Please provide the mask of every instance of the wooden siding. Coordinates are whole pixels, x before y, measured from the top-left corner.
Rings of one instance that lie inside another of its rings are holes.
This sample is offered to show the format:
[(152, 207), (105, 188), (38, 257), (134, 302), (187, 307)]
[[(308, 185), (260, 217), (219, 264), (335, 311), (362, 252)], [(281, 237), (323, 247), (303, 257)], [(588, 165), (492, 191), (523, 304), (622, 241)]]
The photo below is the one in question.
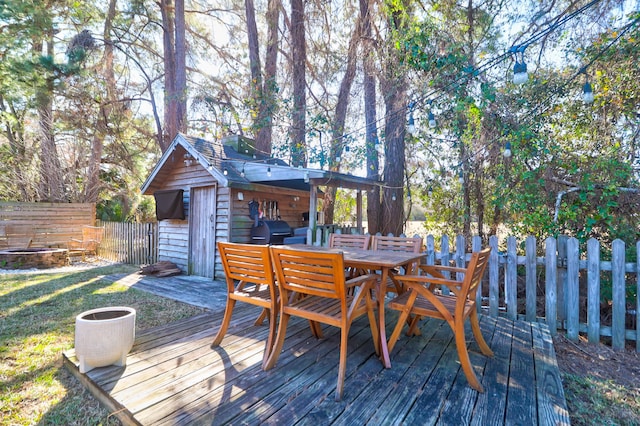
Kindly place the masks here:
[(3, 240), (7, 232), (19, 232), (30, 236), (32, 240), (31, 247), (57, 247), (66, 248), (70, 238), (82, 239), (82, 225), (96, 225), (96, 211), (94, 203), (34, 203), (12, 202), (0, 202), (0, 246), (10, 244)]

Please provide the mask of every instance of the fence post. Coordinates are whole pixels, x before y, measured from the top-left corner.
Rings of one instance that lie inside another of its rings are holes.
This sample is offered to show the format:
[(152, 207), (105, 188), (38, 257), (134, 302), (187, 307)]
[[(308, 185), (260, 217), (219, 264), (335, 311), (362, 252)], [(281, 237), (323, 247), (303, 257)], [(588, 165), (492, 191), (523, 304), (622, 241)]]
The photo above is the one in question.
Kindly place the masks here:
[(566, 318), (566, 302), (565, 298), (566, 290), (566, 279), (567, 273), (566, 269), (567, 249), (567, 243), (568, 237), (563, 235), (557, 237), (557, 254), (558, 258), (557, 263), (557, 315), (559, 322), (560, 320), (562, 324)]
[[(476, 309), (479, 314), (481, 312), (482, 302), (482, 285), (484, 280), (482, 276), (476, 292)], [(482, 250), (482, 240), (480, 236), (474, 236), (472, 239), (472, 252), (477, 252)]]
[[(465, 268), (466, 264), (466, 241), (463, 235), (458, 235), (456, 238), (456, 252), (455, 261), (456, 267), (461, 268)], [(464, 273), (456, 273), (456, 280), (461, 282), (464, 278)]]
[(497, 319), (499, 311), (499, 262), (498, 243), (498, 239), (496, 235), (489, 237), (489, 245), (491, 249), (488, 268), (489, 268), (489, 315)]
[(625, 243), (619, 239), (615, 239), (612, 244), (612, 296), (613, 301), (612, 324), (612, 349), (617, 350), (624, 349), (625, 345), (625, 319), (626, 313), (625, 258)]
[(635, 310), (636, 344), (636, 351), (640, 353), (640, 240), (636, 244), (636, 306)]
[(567, 279), (566, 291), (565, 295), (566, 299), (567, 333), (567, 337), (572, 340), (577, 340), (579, 333), (579, 247), (579, 241), (572, 237), (567, 240), (566, 248), (567, 250), (567, 267), (566, 271)]
[[(449, 266), (450, 254), (449, 241), (448, 236), (444, 235), (443, 234), (441, 242), (441, 265)], [(445, 295), (449, 295), (450, 293), (449, 289), (445, 286), (442, 286), (442, 293)], [(446, 279), (450, 279), (450, 273), (447, 271), (443, 271), (443, 275), (444, 275)]]
[(556, 239), (552, 237), (548, 237), (545, 242), (545, 313), (546, 321), (552, 335), (556, 335), (558, 326), (557, 317), (557, 250)]
[(432, 235), (428, 235), (426, 238), (426, 252), (425, 261), (427, 265), (434, 265), (435, 263), (435, 239)]
[(537, 314), (536, 310), (537, 292), (537, 267), (536, 262), (537, 258), (536, 243), (536, 238), (533, 236), (528, 236), (526, 240), (526, 313), (525, 317), (527, 321), (534, 322), (536, 319)]
[(515, 237), (512, 236), (507, 238), (507, 250), (505, 270), (505, 301), (507, 305), (507, 314), (508, 318), (515, 320), (517, 316), (517, 242)]
[(587, 286), (588, 302), (587, 319), (588, 341), (592, 343), (598, 343), (600, 340), (600, 246), (599, 241), (594, 238), (590, 238), (587, 242)]

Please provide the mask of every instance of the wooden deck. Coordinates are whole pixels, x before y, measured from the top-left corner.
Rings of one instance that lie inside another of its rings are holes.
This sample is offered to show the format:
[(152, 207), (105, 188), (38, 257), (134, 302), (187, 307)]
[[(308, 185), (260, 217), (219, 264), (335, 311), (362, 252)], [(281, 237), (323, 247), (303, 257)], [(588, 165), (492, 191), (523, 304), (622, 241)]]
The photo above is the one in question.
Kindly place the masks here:
[[(325, 339), (314, 340), (305, 321), (291, 319), (283, 353), (274, 369), (267, 372), (261, 371), (261, 358), (268, 327), (252, 325), (259, 311), (256, 307), (238, 304), (229, 330), (220, 347), (211, 349), (210, 345), (223, 312), (209, 313), (138, 333), (134, 347), (128, 357), (126, 367), (102, 367), (81, 375), (72, 349), (63, 354), (65, 366), (111, 411), (125, 424), (159, 425), (218, 424), (337, 425), (368, 424), (372, 425), (389, 424), (557, 425), (570, 423), (551, 338), (544, 324), (480, 317), (484, 335), (496, 355), (489, 359), (481, 355), (475, 342), (470, 342), (471, 360), (486, 391), (480, 394), (468, 387), (465, 377), (460, 369), (452, 333), (445, 323), (434, 320), (425, 321), (421, 327), (422, 335), (409, 338), (402, 335), (391, 355), (392, 369), (384, 369), (374, 353), (367, 318), (361, 318), (351, 328), (344, 395), (340, 403), (333, 400), (337, 377), (339, 337), (334, 327), (324, 327)], [(388, 329), (394, 325), (396, 316), (390, 313)]]

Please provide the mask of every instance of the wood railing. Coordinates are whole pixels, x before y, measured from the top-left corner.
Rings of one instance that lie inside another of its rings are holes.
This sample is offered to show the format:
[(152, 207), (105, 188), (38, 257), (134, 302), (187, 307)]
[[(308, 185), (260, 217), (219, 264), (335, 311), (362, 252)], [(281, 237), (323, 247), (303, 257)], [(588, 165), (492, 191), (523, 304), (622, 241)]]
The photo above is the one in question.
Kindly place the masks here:
[(104, 236), (98, 250), (98, 255), (103, 258), (108, 260), (130, 264), (139, 265), (156, 263), (158, 260), (158, 228), (157, 223), (135, 223), (113, 222), (99, 222), (99, 226), (105, 226), (105, 231)]

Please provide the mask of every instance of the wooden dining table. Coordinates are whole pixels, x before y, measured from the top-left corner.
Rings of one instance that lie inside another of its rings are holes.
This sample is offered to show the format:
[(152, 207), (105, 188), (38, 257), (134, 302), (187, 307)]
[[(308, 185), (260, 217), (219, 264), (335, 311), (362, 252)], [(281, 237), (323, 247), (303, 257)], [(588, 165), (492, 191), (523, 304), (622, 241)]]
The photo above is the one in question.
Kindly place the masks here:
[(286, 246), (294, 249), (301, 250), (332, 252), (342, 252), (344, 261), (345, 267), (350, 268), (361, 269), (373, 271), (380, 271), (380, 280), (377, 287), (378, 313), (378, 321), (380, 352), (381, 361), (385, 368), (390, 368), (391, 365), (387, 342), (385, 324), (385, 297), (388, 278), (394, 279), (394, 275), (390, 271), (399, 267), (406, 267), (410, 264), (418, 261), (424, 254), (400, 251), (382, 251), (348, 248), (330, 248), (326, 247), (301, 244), (295, 244)]

